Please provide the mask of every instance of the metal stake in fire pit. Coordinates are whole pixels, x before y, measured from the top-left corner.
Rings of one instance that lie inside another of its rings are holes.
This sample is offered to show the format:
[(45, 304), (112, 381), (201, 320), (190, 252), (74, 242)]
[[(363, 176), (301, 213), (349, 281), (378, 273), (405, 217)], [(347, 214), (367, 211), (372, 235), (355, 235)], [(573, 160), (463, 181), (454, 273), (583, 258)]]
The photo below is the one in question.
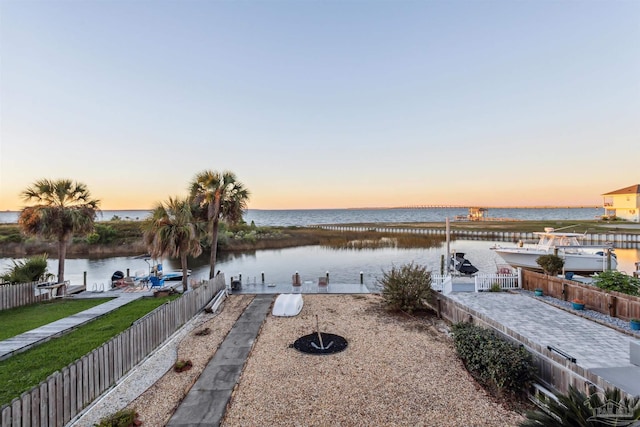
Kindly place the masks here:
[(317, 349), (324, 350), (328, 349), (333, 345), (333, 341), (330, 341), (328, 345), (325, 348), (324, 346), (321, 334), (319, 328), (319, 324), (318, 315), (316, 315), (316, 332), (319, 340), (320, 346), (318, 346), (315, 342), (311, 342), (312, 346)]

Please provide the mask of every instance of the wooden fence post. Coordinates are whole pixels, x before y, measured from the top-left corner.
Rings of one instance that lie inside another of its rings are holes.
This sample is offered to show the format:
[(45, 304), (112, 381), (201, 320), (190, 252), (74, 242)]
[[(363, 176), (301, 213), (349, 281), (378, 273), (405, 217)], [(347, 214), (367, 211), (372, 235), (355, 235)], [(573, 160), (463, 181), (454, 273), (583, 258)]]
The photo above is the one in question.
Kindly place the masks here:
[(616, 317), (616, 304), (617, 300), (616, 296), (612, 295), (609, 295), (608, 307), (609, 309), (609, 315), (612, 317)]

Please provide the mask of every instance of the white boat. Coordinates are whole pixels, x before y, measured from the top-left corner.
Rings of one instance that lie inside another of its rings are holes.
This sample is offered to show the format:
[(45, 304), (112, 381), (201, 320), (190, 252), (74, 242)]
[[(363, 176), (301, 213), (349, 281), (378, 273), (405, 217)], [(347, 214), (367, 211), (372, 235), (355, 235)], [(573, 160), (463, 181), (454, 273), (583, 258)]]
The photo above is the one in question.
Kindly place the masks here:
[(303, 306), (303, 300), (301, 294), (280, 294), (276, 299), (272, 311), (272, 315), (275, 316), (293, 317), (300, 313)]
[(524, 245), (521, 241), (516, 247), (506, 247), (496, 246), (491, 248), (508, 264), (514, 267), (519, 267), (532, 270), (543, 271), (537, 263), (538, 256), (554, 254), (564, 259), (564, 272), (571, 272), (581, 274), (588, 274), (608, 270), (617, 270), (617, 260), (611, 245), (591, 246), (584, 246), (579, 241), (583, 236), (583, 234), (558, 232), (551, 228), (545, 228), (544, 232), (533, 233), (540, 238), (536, 245)]

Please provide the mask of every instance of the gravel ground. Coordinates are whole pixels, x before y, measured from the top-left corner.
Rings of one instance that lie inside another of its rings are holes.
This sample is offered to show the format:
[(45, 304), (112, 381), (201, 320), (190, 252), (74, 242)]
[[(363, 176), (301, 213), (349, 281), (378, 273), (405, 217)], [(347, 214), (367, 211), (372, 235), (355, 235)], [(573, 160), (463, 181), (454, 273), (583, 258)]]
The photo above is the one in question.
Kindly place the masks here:
[[(478, 387), (459, 360), (443, 325), (424, 320), (393, 316), (381, 311), (379, 295), (363, 295), (305, 295), (303, 311), (297, 316), (289, 318), (268, 316), (246, 365), (223, 422), (223, 426), (431, 426), (515, 426), (524, 418), (503, 408)], [(298, 338), (316, 331), (316, 314), (322, 332), (340, 335), (348, 340), (347, 350), (331, 355), (310, 355), (302, 353), (289, 346)]]
[[(304, 308), (296, 317), (267, 317), (229, 405), (223, 426), (457, 426), (517, 426), (524, 417), (503, 407), (481, 389), (469, 375), (457, 357), (445, 325), (428, 320), (388, 314), (382, 310), (379, 295), (304, 295)], [(101, 418), (125, 407), (137, 409), (144, 427), (164, 426), (208, 362), (236, 320), (253, 297), (248, 295), (230, 295), (218, 315), (201, 313), (169, 344), (148, 359), (78, 421), (76, 427), (91, 426)], [(290, 346), (300, 337), (316, 331), (316, 320), (322, 332), (340, 335), (349, 342), (345, 351), (331, 355), (310, 355), (301, 353)], [(192, 369), (178, 374), (169, 368), (179, 359), (190, 359), (193, 364)], [(208, 328), (208, 335), (198, 334)]]

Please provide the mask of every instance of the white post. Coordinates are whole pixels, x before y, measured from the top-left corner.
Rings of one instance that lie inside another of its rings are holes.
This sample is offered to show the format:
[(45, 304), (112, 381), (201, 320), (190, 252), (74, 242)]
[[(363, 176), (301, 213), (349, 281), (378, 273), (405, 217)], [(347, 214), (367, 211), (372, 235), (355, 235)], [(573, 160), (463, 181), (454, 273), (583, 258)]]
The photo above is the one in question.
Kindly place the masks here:
[(446, 274), (448, 275), (450, 271), (450, 266), (451, 262), (449, 256), (450, 258), (450, 228), (449, 219), (450, 218), (446, 217), (446, 253), (445, 258), (446, 270)]

